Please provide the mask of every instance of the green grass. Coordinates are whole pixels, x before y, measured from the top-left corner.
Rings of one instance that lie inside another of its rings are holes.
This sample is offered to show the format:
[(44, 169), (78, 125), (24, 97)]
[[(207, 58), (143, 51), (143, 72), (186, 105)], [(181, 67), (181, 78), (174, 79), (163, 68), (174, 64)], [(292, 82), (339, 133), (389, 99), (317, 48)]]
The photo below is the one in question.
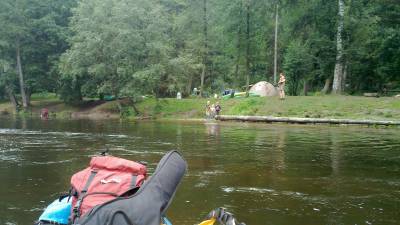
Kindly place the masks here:
[(205, 106), (207, 102), (207, 99), (184, 99), (178, 100), (171, 98), (165, 98), (157, 100), (153, 98), (149, 98), (139, 103), (137, 107), (138, 109), (144, 117), (169, 118), (180, 118), (184, 119), (195, 118), (200, 118), (204, 117), (205, 110)]
[[(290, 96), (282, 101), (275, 97), (269, 98), (259, 98), (255, 97), (251, 98), (219, 100), (222, 107), (222, 114), (229, 115), (255, 115), (270, 116), (293, 117), (328, 118), (370, 119), (387, 119), (400, 120), (400, 100), (388, 97), (382, 98), (371, 98), (351, 96)], [(139, 104), (139, 109), (144, 115), (165, 118), (204, 118), (204, 109), (207, 99), (184, 99), (180, 100), (172, 99), (160, 99), (158, 102), (153, 99), (148, 99)], [(211, 100), (213, 104), (217, 100)]]
[(38, 93), (32, 94), (31, 99), (31, 101), (35, 101), (48, 100), (58, 100), (58, 98), (56, 94), (54, 93), (42, 92), (44, 93)]

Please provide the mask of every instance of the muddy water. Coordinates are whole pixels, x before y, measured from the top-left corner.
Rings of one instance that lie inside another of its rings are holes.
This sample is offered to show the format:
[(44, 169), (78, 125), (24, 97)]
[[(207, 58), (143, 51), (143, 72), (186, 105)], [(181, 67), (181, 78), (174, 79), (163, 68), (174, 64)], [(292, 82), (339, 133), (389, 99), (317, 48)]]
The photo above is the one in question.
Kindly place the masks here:
[(90, 156), (96, 154), (107, 146), (112, 154), (134, 160), (143, 160), (149, 162), (150, 172), (154, 171), (156, 164), (163, 154), (172, 149), (179, 149), (188, 161), (189, 170), (168, 212), (170, 218), (176, 225), (190, 225), (198, 223), (212, 208), (224, 206), (249, 225), (280, 224), (294, 225), (333, 224), (400, 224), (400, 129), (380, 129), (361, 127), (295, 126), (263, 124), (234, 124), (166, 122), (145, 122), (95, 121), (79, 120), (73, 121), (51, 120), (47, 121), (0, 118), (0, 224), (32, 224), (47, 204), (68, 188), (70, 176), (87, 165)]

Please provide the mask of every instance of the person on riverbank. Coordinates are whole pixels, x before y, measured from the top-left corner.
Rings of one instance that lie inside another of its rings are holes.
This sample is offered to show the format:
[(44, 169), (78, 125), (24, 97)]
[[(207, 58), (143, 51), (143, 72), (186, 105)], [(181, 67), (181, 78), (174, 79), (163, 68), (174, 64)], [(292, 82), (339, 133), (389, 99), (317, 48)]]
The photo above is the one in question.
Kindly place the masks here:
[(49, 117), (49, 110), (47, 108), (43, 108), (42, 110), (41, 108), (41, 114), (40, 115), (41, 119), (48, 119)]
[(207, 101), (205, 109), (206, 118), (208, 119), (210, 117), (211, 109), (211, 105), (210, 101)]
[(284, 74), (282, 73), (280, 73), (280, 78), (278, 83), (279, 95), (280, 99), (283, 100), (285, 99), (285, 90), (284, 92), (285, 84), (286, 80)]
[(210, 114), (209, 119), (213, 119), (215, 117), (216, 113), (216, 111), (215, 104), (212, 104), (210, 108)]
[(221, 107), (219, 103), (220, 102), (216, 102), (215, 109), (216, 115), (220, 115), (219, 114), (221, 110)]

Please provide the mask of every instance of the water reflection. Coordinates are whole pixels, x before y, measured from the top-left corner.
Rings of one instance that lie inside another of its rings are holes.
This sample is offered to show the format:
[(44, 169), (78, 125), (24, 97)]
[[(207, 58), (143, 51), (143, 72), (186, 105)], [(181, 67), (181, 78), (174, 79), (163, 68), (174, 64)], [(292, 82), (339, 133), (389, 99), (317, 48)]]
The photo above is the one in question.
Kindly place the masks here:
[(219, 136), (220, 132), (220, 125), (218, 123), (214, 122), (208, 122), (204, 123), (204, 124), (206, 128), (206, 131), (207, 135), (211, 136), (215, 136), (215, 137)]
[(400, 202), (400, 158), (397, 153), (400, 148), (400, 132), (395, 129), (372, 129), (355, 127), (289, 126), (262, 124), (244, 124), (214, 123), (197, 124), (189, 123), (156, 123), (152, 122), (130, 123), (115, 121), (77, 121), (17, 119), (0, 119), (0, 179), (4, 181), (0, 187), (0, 224), (31, 224), (43, 207), (60, 193), (68, 189), (70, 176), (87, 165), (91, 155), (97, 154), (107, 146), (114, 155), (134, 160), (143, 160), (149, 162), (149, 171), (153, 172), (157, 162), (165, 152), (175, 148), (181, 150), (189, 165), (189, 170), (167, 215), (177, 224), (194, 224), (202, 219), (205, 214), (213, 208), (220, 206), (229, 207), (241, 220), (251, 224), (364, 224), (368, 221), (373, 224), (397, 224), (400, 219), (398, 213)]
[(278, 131), (277, 143), (276, 147), (274, 165), (274, 169), (280, 171), (285, 169), (286, 168), (285, 159), (285, 150), (286, 144), (285, 146), (286, 138), (286, 130), (280, 129)]

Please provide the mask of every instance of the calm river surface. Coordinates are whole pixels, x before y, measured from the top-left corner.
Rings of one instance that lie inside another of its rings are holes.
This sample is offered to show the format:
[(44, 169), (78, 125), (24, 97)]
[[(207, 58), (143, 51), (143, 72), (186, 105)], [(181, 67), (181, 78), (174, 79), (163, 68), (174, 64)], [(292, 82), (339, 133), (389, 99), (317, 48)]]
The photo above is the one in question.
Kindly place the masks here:
[(249, 225), (264, 225), (371, 224), (394, 225), (400, 224), (400, 129), (379, 129), (363, 127), (339, 127), (234, 123), (140, 122), (100, 121), (76, 120), (72, 121), (52, 120), (47, 121), (0, 118), (0, 224), (12, 225), (16, 224), (31, 225), (47, 204), (69, 188), (69, 180), (73, 173), (87, 166), (91, 156), (108, 146), (113, 155), (135, 160), (149, 161), (149, 169), (152, 173), (159, 159), (169, 150), (179, 149), (189, 163), (189, 170), (168, 212), (168, 216), (175, 225), (192, 225), (198, 223), (213, 208), (224, 206)]

